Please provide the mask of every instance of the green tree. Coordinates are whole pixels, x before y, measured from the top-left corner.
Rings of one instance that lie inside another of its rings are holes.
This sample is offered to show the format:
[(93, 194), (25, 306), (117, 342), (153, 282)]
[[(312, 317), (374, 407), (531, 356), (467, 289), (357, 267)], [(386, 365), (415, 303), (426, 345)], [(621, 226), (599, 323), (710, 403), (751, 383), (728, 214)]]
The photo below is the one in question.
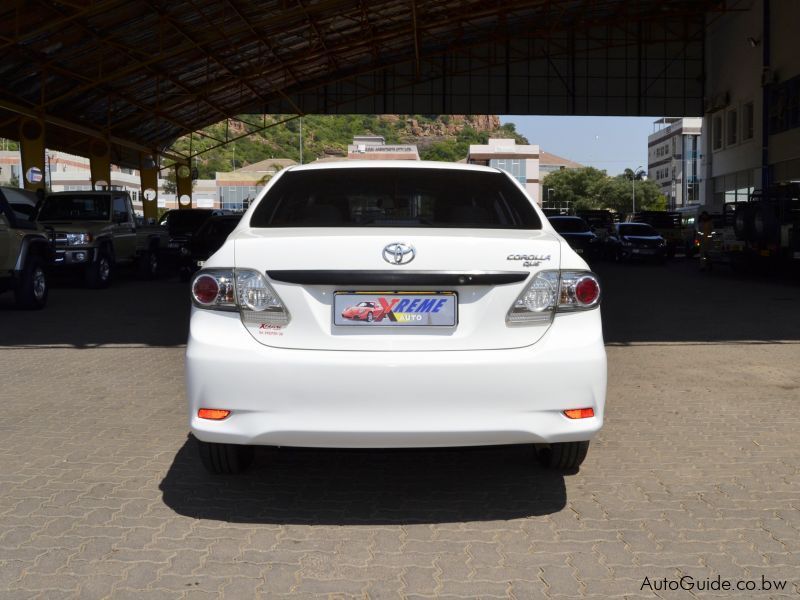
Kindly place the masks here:
[(578, 209), (587, 208), (600, 208), (600, 200), (598, 191), (609, 178), (605, 171), (590, 167), (585, 167), (578, 169), (563, 169), (547, 174), (542, 182), (543, 190), (543, 199), (546, 207), (551, 200), (559, 206), (567, 206)]

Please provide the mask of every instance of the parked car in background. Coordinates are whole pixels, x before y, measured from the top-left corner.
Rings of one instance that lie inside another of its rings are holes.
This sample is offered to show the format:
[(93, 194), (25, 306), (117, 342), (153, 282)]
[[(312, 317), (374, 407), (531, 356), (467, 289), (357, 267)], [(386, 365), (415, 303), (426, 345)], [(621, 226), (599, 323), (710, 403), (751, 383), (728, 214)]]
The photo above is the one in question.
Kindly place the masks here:
[(181, 248), (179, 259), (179, 273), (181, 281), (188, 281), (194, 273), (202, 267), (207, 259), (222, 246), (228, 236), (238, 224), (241, 219), (241, 214), (210, 216), (196, 233), (192, 236), (187, 245)]
[(666, 241), (651, 225), (644, 223), (632, 223), (627, 222), (616, 224), (613, 234), (608, 238), (607, 251), (610, 257), (620, 261), (640, 259), (663, 263), (666, 256)]
[(36, 211), (37, 197), (34, 193), (18, 189), (0, 187), (0, 292), (14, 291), (16, 306), (27, 309), (42, 309), (46, 304), (48, 294), (47, 267), (51, 263), (53, 253), (51, 240), (43, 228), (35, 223), (34, 219)]
[(686, 236), (681, 213), (677, 212), (659, 211), (641, 211), (628, 215), (627, 222), (646, 223), (650, 225), (665, 239), (666, 257), (671, 258), (675, 256), (677, 250), (679, 249), (690, 255), (693, 248), (686, 245)]
[(142, 226), (138, 224), (128, 191), (70, 191), (47, 194), (39, 209), (36, 221), (54, 230), (55, 242), (54, 267), (59, 270), (81, 273), (89, 288), (104, 288), (111, 284), (115, 269), (119, 266), (134, 266), (143, 278), (155, 278), (158, 273), (160, 256), (166, 240), (166, 232), (158, 226)]
[(547, 218), (554, 228), (567, 242), (577, 253), (587, 258), (600, 257), (603, 246), (600, 239), (584, 219), (576, 216), (552, 216)]
[(226, 211), (217, 209), (190, 208), (186, 209), (176, 209), (165, 212), (159, 220), (159, 224), (167, 230), (169, 237), (167, 245), (166, 258), (174, 266), (179, 264), (181, 255), (186, 253), (182, 250), (189, 247), (192, 238), (210, 217), (226, 214)]
[(583, 209), (575, 212), (575, 215), (585, 220), (591, 229), (598, 237), (601, 242), (605, 243), (607, 239), (614, 229), (614, 224), (619, 221), (619, 217), (616, 212), (606, 209)]

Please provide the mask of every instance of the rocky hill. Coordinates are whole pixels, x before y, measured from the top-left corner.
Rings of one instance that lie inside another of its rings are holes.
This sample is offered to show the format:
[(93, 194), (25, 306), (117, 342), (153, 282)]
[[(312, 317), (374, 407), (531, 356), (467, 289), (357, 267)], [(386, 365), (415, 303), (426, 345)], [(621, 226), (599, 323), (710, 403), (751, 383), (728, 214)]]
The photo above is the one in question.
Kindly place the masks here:
[[(526, 139), (517, 133), (512, 123), (501, 125), (499, 117), (494, 115), (309, 115), (302, 118), (303, 162), (310, 162), (318, 158), (346, 155), (347, 145), (351, 143), (354, 135), (382, 135), (388, 144), (408, 143), (417, 145), (422, 159), (455, 161), (465, 158), (469, 144), (484, 143), (490, 137), (504, 137), (516, 139), (520, 143), (528, 143)], [(287, 117), (279, 115), (267, 115), (265, 121), (273, 126), (199, 155), (197, 163), (200, 178), (213, 178), (216, 171), (229, 171), (246, 165), (270, 158), (288, 158), (299, 161), (301, 120), (296, 119), (280, 124)], [(232, 120), (212, 125), (201, 131), (208, 137), (194, 135), (191, 143), (193, 153), (216, 144), (212, 138), (227, 139), (246, 133), (247, 127), (239, 121)], [(172, 148), (188, 153), (190, 143), (187, 136), (176, 141)], [(263, 120), (259, 114), (241, 117), (251, 123), (259, 123)]]

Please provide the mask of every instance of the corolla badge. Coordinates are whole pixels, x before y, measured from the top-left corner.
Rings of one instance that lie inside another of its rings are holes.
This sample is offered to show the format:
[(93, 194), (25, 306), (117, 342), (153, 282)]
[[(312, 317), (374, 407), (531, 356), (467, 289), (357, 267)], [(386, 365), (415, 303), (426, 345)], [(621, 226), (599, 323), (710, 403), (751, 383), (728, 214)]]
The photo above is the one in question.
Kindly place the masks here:
[(406, 264), (412, 261), (415, 257), (415, 250), (413, 246), (404, 243), (394, 242), (396, 243), (391, 243), (384, 247), (382, 254), (384, 260), (389, 263), (397, 265)]
[(522, 261), (522, 267), (532, 267), (539, 266), (542, 262), (551, 260), (551, 255), (523, 254), (511, 254), (507, 256), (507, 261)]

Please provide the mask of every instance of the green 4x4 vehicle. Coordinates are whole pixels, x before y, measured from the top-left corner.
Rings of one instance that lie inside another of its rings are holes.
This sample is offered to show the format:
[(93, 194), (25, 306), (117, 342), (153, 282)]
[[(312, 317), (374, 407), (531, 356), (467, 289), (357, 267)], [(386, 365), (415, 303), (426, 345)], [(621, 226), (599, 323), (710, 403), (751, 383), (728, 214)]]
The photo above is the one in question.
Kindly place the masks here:
[(125, 265), (134, 266), (143, 278), (154, 278), (158, 275), (160, 251), (165, 248), (168, 235), (165, 228), (158, 226), (149, 227), (141, 224), (134, 213), (130, 197), (127, 191), (67, 191), (47, 194), (39, 210), (37, 219), (40, 223), (53, 228), (55, 237), (55, 252), (54, 267), (60, 270), (71, 269), (82, 274), (89, 288), (103, 288), (110, 285), (115, 268)]
[(50, 239), (43, 229), (35, 223), (37, 197), (34, 193), (12, 188), (0, 187), (0, 292), (13, 290), (17, 306), (22, 308), (33, 309), (40, 309), (45, 306), (48, 294), (46, 269), (52, 258), (52, 245)]

